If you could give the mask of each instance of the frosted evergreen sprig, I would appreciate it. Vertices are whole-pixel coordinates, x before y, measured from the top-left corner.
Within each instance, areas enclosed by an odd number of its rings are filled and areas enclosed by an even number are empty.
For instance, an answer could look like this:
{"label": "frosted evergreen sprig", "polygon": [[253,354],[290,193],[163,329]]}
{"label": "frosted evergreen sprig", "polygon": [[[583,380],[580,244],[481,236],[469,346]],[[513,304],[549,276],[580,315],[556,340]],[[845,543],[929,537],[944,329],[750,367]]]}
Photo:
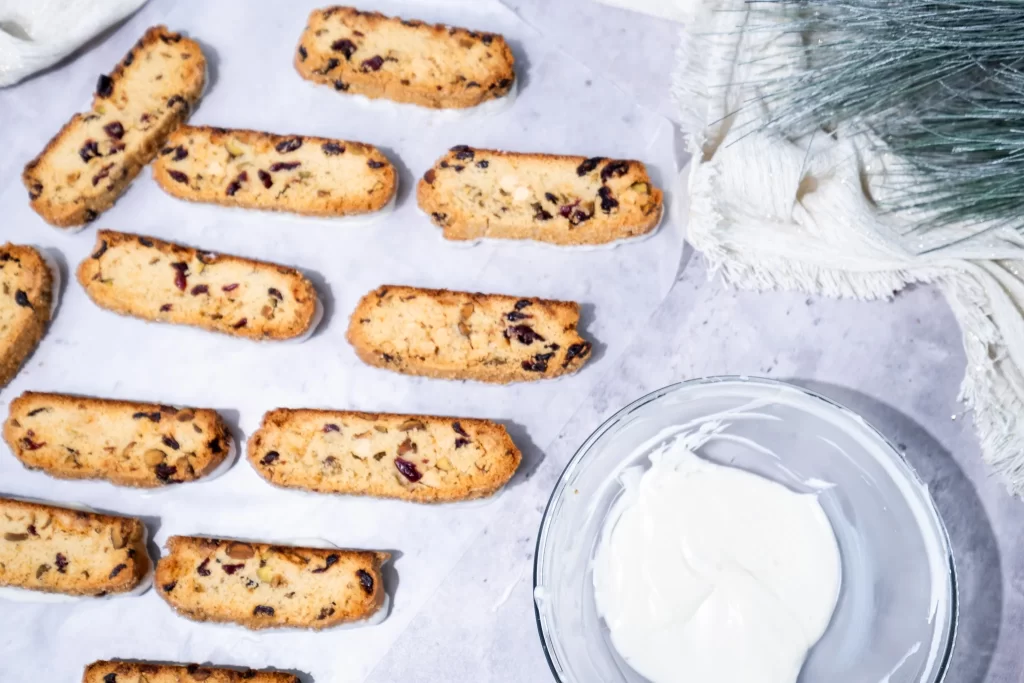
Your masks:
{"label": "frosted evergreen sprig", "polygon": [[929,216],[919,229],[958,223],[977,225],[1008,224],[1024,230],[1024,0],[970,0],[939,2],[932,0],[779,0],[771,3],[754,0],[755,14],[772,22],[755,22],[747,30],[772,29],[798,32],[803,40],[792,56],[806,67],[759,83],[774,113],[768,125],[794,136],[843,124],[846,130],[869,129],[908,165],[906,173],[889,177],[884,210]]}

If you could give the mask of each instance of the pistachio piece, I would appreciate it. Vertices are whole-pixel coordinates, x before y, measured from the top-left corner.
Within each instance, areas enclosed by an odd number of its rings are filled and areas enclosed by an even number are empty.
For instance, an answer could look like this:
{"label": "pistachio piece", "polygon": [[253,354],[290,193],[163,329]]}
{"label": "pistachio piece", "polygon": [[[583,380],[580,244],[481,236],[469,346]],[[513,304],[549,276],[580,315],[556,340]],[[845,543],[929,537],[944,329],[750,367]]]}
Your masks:
{"label": "pistachio piece", "polygon": [[16,533],[8,532],[4,534],[4,540],[12,542],[17,542],[27,540],[29,534],[25,533]]}
{"label": "pistachio piece", "polygon": [[437,468],[443,471],[450,471],[453,469],[452,465],[450,461],[447,457],[441,457],[436,463]]}
{"label": "pistachio piece", "polygon": [[35,573],[36,579],[40,579],[50,569],[50,565],[46,564],[41,564],[37,569]]}
{"label": "pistachio piece", "polygon": [[635,182],[629,187],[634,191],[641,194],[645,194],[649,193],[649,185],[644,182]]}
{"label": "pistachio piece", "polygon": [[249,559],[255,556],[255,552],[251,545],[239,542],[234,542],[227,546],[225,552],[227,556],[233,559]]}
{"label": "pistachio piece", "polygon": [[232,158],[240,156],[245,153],[245,148],[235,140],[230,137],[225,144],[225,147],[229,154]]}
{"label": "pistachio piece", "polygon": [[120,525],[115,525],[111,530],[110,536],[112,545],[114,549],[120,549],[124,548],[127,542]]}
{"label": "pistachio piece", "polygon": [[398,427],[399,431],[405,432],[413,430],[425,430],[426,428],[425,424],[420,420],[411,418],[405,421]]}
{"label": "pistachio piece", "polygon": [[270,582],[273,577],[273,573],[269,566],[264,565],[257,569],[257,576],[261,581],[266,582]]}
{"label": "pistachio piece", "polygon": [[460,310],[460,316],[462,320],[466,320],[474,313],[475,309],[474,304],[470,302],[463,304]]}
{"label": "pistachio piece", "polygon": [[158,449],[148,449],[143,455],[143,459],[146,465],[153,468],[163,462],[166,456],[164,452]]}

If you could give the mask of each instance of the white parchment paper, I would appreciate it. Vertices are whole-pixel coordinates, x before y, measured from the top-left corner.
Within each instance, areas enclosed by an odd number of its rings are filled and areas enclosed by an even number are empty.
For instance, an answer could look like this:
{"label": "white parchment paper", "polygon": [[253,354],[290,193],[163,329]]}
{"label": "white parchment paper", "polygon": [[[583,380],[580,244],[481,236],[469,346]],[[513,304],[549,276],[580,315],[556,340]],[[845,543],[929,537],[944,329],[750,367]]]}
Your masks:
{"label": "white parchment paper", "polygon": [[[0,238],[56,251],[65,269],[63,300],[55,322],[27,366],[0,395],[0,415],[6,416],[8,402],[25,390],[56,391],[211,407],[221,410],[242,439],[256,429],[264,411],[276,407],[326,407],[487,417],[505,421],[524,454],[524,465],[499,500],[522,495],[542,454],[537,447],[551,441],[663,297],[674,279],[682,248],[682,230],[670,214],[654,238],[612,249],[584,251],[508,242],[463,246],[446,242],[415,206],[414,181],[452,144],[643,159],[660,186],[671,194],[675,167],[671,124],[623,96],[623,91],[569,57],[497,1],[451,0],[366,3],[364,8],[502,33],[510,40],[517,57],[519,96],[513,107],[495,116],[457,119],[418,108],[363,104],[300,79],[290,63],[312,2],[154,0],[110,36],[70,64],[0,93]],[[429,507],[391,501],[310,495],[271,488],[242,459],[218,480],[148,494],[100,483],[59,481],[26,470],[0,445],[0,492],[84,503],[103,510],[143,516],[151,527],[154,553],[171,534],[199,534],[269,539],[322,538],[344,547],[386,549],[395,553],[388,589],[393,598],[391,616],[379,626],[351,630],[250,633],[235,627],[193,623],[176,616],[153,591],[136,598],[49,605],[0,602],[0,681],[77,681],[85,664],[103,658],[186,661],[295,670],[318,682],[360,681],[378,664],[478,533],[506,521],[494,516],[498,501]],[[145,169],[116,207],[78,235],[53,230],[31,211],[19,178],[21,168],[89,97],[99,74],[109,70],[150,24],[162,23],[200,39],[211,66],[211,83],[193,123],[345,138],[380,145],[402,171],[396,211],[369,226],[189,204],[163,194]],[[349,312],[363,293],[385,282],[577,300],[583,304],[585,333],[596,342],[594,358],[579,375],[549,382],[501,386],[410,378],[363,366],[344,339]],[[312,276],[326,307],[319,331],[305,344],[259,344],[195,330],[118,317],[91,304],[73,277],[74,268],[91,251],[97,227],[123,230],[297,266]]]}

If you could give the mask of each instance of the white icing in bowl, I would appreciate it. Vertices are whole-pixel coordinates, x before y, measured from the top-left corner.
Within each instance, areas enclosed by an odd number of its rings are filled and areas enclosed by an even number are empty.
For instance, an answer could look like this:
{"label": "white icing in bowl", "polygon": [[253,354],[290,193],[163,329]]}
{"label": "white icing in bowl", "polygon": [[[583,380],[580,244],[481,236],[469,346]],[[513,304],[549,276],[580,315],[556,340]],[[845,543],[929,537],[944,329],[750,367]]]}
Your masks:
{"label": "white icing in bowl", "polygon": [[622,409],[585,441],[557,483],[541,525],[535,562],[535,604],[540,634],[554,676],[563,683],[641,683],[647,681],[618,655],[595,603],[592,562],[606,516],[623,492],[621,472],[644,465],[643,458],[667,440],[688,433],[700,439],[699,456],[712,462],[739,468],[782,484],[796,493],[816,494],[839,544],[843,581],[829,628],[810,652],[798,680],[837,683],[936,683],[944,679],[955,637],[957,610],[956,574],[946,532],[925,485],[891,445],[859,416],[820,396],[793,386],[768,380],[728,377],[687,382],[662,389]]}

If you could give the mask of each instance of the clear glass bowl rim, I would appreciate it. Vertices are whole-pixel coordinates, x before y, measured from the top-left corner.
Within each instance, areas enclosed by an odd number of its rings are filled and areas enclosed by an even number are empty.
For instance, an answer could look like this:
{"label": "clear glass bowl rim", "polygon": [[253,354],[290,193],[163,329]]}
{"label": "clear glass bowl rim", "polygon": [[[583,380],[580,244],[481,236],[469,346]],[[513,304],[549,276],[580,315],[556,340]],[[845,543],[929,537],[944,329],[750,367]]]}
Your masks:
{"label": "clear glass bowl rim", "polygon": [[[626,405],[601,424],[578,448],[563,470],[551,493],[543,514],[534,555],[533,590],[538,588],[544,544],[551,521],[552,507],[564,492],[569,478],[597,441],[613,427],[635,411],[671,393],[694,386],[733,382],[791,389],[828,405],[845,415],[858,418],[866,428],[884,443],[895,460],[905,468],[915,483],[924,488],[925,498],[937,521],[949,568],[950,592],[950,631],[943,656],[934,679],[927,683],[944,683],[955,647],[959,616],[958,582],[954,556],[945,523],[927,487],[914,468],[883,433],[853,410],[821,394],[794,384],[768,378],[740,375],[716,375],[677,382],[655,390]],[[566,683],[557,670],[550,651],[550,637],[542,621],[539,607],[534,599],[535,619],[545,658],[554,679],[560,683]]]}

